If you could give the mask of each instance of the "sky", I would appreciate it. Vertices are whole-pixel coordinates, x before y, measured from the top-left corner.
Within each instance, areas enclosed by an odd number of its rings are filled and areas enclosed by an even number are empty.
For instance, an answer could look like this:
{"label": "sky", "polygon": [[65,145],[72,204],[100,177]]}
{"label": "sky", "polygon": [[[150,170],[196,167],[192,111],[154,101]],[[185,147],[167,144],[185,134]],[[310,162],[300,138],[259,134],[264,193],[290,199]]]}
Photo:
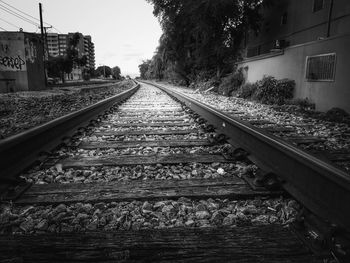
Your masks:
{"label": "sky", "polygon": [[[29,32],[40,32],[39,28],[16,17],[3,10],[4,7],[12,9],[6,3],[34,17],[27,17],[31,20],[40,23],[33,18],[39,18],[39,2],[41,2],[43,7],[43,21],[55,27],[47,32],[59,33],[80,32],[86,35],[91,35],[93,41],[95,45],[95,54],[96,66],[105,65],[112,67],[117,66],[121,67],[122,75],[129,75],[133,77],[139,75],[138,65],[144,60],[152,58],[157,46],[162,32],[157,18],[152,15],[153,7],[145,0],[40,0],[0,0],[0,31],[2,27],[8,31],[18,31],[18,26]],[[18,13],[25,16],[18,11],[13,10]]]}

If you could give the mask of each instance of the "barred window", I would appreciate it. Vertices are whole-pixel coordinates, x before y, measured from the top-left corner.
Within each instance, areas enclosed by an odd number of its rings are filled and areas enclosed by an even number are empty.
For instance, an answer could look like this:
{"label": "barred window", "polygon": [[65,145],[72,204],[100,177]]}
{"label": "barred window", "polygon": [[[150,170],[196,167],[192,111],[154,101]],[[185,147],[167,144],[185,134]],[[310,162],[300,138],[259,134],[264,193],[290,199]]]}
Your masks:
{"label": "barred window", "polygon": [[324,0],[314,0],[313,7],[313,12],[316,12],[323,9],[324,5]]}
{"label": "barred window", "polygon": [[309,81],[333,81],[335,76],[336,56],[335,52],[330,54],[325,54],[314,56],[308,56],[306,62],[306,79]]}

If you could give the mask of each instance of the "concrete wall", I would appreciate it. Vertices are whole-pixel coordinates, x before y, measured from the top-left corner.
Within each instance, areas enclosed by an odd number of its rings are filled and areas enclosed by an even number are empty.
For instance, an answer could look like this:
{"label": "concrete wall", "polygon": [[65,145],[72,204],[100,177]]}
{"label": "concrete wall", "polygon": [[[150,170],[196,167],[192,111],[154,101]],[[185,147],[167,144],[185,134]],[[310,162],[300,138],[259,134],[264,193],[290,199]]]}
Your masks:
{"label": "concrete wall", "polygon": [[[270,75],[280,79],[285,78],[294,79],[296,83],[295,98],[308,98],[316,104],[316,110],[325,111],[333,107],[339,107],[350,112],[350,73],[349,69],[350,57],[350,34],[346,35],[340,36],[290,47],[285,49],[283,54],[275,56],[255,57],[239,63],[239,67],[243,67],[248,66],[247,81],[252,82],[262,79],[264,75]],[[325,54],[327,53],[336,53],[336,66],[335,81],[330,82],[312,81],[314,82],[307,81],[305,77],[306,65],[306,56]]]}
{"label": "concrete wall", "polygon": [[0,92],[20,91],[37,90],[41,90],[46,88],[45,83],[43,53],[41,42],[38,36],[29,33],[19,32],[0,32]]}
{"label": "concrete wall", "polygon": [[27,79],[27,68],[24,47],[24,34],[20,32],[1,32],[0,37],[0,77],[3,81],[10,80],[15,80],[15,91],[28,90]]}
{"label": "concrete wall", "polygon": [[28,90],[42,90],[46,89],[45,83],[45,79],[43,55],[43,49],[40,38],[37,35],[25,33],[25,52],[27,68],[28,82]]}

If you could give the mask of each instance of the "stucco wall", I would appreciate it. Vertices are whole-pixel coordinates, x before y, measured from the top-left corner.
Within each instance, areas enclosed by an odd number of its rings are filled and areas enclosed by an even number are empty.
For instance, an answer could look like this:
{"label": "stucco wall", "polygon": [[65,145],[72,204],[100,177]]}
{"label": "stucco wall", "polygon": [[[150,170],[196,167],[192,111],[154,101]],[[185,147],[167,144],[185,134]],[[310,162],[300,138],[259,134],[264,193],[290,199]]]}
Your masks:
{"label": "stucco wall", "polygon": [[[248,66],[247,81],[252,82],[262,79],[264,75],[270,75],[279,79],[284,78],[294,79],[296,83],[295,98],[308,98],[316,104],[316,110],[325,111],[333,107],[341,107],[350,113],[350,73],[349,69],[350,63],[350,34],[324,40],[312,42],[297,46],[290,47],[284,50],[284,54],[277,56],[260,59],[251,60],[247,62],[238,63],[240,67]],[[325,54],[327,53],[337,53],[336,66],[335,81],[331,82],[310,82],[305,79],[306,56]]]}
{"label": "stucco wall", "polygon": [[24,34],[19,32],[1,32],[0,37],[0,79],[15,79],[15,91],[28,90],[27,79],[27,69],[24,48]]}
{"label": "stucco wall", "polygon": [[41,90],[46,88],[45,83],[43,53],[41,42],[37,35],[23,32],[0,32],[0,77],[1,85],[0,92],[6,92],[10,91],[6,87],[6,82],[10,81],[15,83],[13,86],[13,91]]}
{"label": "stucco wall", "polygon": [[41,41],[37,35],[33,34],[25,33],[25,51],[27,68],[28,82],[28,90],[42,90],[46,89],[45,80],[44,66],[43,55],[43,49]]}

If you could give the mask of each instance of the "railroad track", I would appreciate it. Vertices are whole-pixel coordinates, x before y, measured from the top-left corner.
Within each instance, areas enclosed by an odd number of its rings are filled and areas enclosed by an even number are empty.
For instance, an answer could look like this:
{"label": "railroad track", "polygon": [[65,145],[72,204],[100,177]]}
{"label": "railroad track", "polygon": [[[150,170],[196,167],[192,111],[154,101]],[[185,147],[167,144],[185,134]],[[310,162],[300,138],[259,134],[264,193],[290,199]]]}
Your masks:
{"label": "railroad track", "polygon": [[[273,140],[264,134],[259,134],[270,147],[268,152],[274,161],[265,161],[267,145],[257,141],[255,130],[236,122],[225,115],[180,94],[144,84],[136,93],[137,87],[86,111],[71,115],[47,126],[3,142],[0,152],[3,186],[11,190],[4,194],[0,222],[0,260],[44,262],[52,261],[133,262],[137,261],[228,262],[305,262],[316,261],[331,254],[339,259],[348,257],[341,254],[345,244],[337,239],[344,238],[345,232],[329,235],[333,240],[328,247],[318,244],[329,240],[322,237],[324,227],[328,231],[327,224],[308,213],[301,213],[301,206],[283,190],[288,190],[309,210],[344,229],[348,229],[349,212],[338,204],[340,198],[348,199],[348,179],[342,177],[342,172],[316,159],[311,159],[311,164],[305,164],[304,159],[308,157],[293,148],[285,149],[284,143]],[[307,197],[304,190],[311,186],[306,179],[292,178],[288,169],[292,168],[305,177],[305,173],[327,179],[327,185],[317,186]],[[40,164],[24,172],[20,172],[37,158],[37,154],[58,145],[62,145],[54,151],[47,153]],[[315,195],[326,186],[337,192],[332,200]],[[319,228],[307,227],[313,219]],[[280,161],[281,155],[283,163],[278,167],[274,162]],[[321,207],[328,209],[327,213],[318,211]],[[330,169],[335,178],[328,178]],[[295,227],[288,227],[296,219]],[[97,121],[88,122],[97,116]],[[73,134],[79,126],[79,133]],[[293,149],[293,156],[287,151]],[[24,159],[19,166],[18,159]],[[237,127],[250,135],[245,135]],[[108,112],[102,113],[109,106]]]}
{"label": "railroad track", "polygon": [[[238,118],[249,123],[255,127],[259,128],[287,141],[297,147],[324,160],[330,162],[339,168],[349,172],[350,170],[350,149],[345,147],[341,149],[337,146],[331,144],[326,135],[320,136],[305,134],[304,128],[310,128],[314,126],[314,124],[302,123],[304,124],[291,123],[283,125],[277,123],[258,116],[253,116],[241,111],[232,111],[225,111],[223,112],[234,118]],[[347,134],[338,134],[337,136],[342,140],[346,141],[348,136]],[[318,127],[314,127],[314,131],[317,131]]]}

